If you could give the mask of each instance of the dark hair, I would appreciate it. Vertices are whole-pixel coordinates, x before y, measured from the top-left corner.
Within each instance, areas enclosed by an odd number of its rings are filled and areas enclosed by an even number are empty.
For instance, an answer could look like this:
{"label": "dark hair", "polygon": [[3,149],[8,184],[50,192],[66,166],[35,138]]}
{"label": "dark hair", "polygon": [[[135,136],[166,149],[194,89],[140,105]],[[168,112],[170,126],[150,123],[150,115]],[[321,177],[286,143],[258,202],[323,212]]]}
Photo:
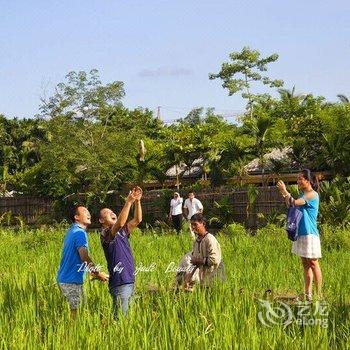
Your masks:
{"label": "dark hair", "polygon": [[75,215],[78,215],[78,209],[79,207],[83,207],[85,206],[81,204],[77,204],[75,205],[70,209],[69,218],[72,223],[76,222],[75,221]]}
{"label": "dark hair", "polygon": [[191,221],[199,222],[204,224],[205,228],[207,225],[207,221],[205,217],[204,217],[202,213],[197,213],[193,215],[192,216],[190,220]]}
{"label": "dark hair", "polygon": [[313,189],[314,190],[318,192],[319,192],[319,185],[318,178],[312,173],[310,169],[303,169],[301,172],[304,178],[308,181],[309,181]]}
{"label": "dark hair", "polygon": [[188,193],[189,194],[193,193],[194,195],[195,193],[193,190],[189,190]]}

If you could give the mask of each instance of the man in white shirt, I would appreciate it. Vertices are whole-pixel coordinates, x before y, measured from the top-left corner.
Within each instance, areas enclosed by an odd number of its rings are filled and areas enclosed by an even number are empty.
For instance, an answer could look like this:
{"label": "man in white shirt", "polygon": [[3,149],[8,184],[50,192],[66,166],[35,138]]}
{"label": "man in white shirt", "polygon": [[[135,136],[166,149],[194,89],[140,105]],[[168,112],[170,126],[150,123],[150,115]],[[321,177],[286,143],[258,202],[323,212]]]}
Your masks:
{"label": "man in white shirt", "polygon": [[172,200],[171,198],[170,206],[169,219],[171,219],[174,227],[178,233],[181,231],[182,227],[182,208],[183,198],[181,198],[179,193],[178,192],[174,192],[174,196]]}
{"label": "man in white shirt", "polygon": [[188,194],[188,198],[185,200],[184,205],[184,213],[186,216],[189,222],[190,233],[193,239],[196,239],[195,234],[191,227],[190,221],[192,216],[195,214],[204,212],[203,211],[203,206],[201,202],[196,198],[195,197],[195,193],[191,190]]}

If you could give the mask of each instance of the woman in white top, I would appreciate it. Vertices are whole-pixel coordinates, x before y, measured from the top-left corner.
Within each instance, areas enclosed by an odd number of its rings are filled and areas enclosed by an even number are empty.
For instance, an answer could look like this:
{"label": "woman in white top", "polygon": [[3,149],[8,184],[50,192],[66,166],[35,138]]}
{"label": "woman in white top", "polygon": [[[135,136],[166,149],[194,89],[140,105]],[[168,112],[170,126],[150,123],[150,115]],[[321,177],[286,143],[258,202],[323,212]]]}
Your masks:
{"label": "woman in white top", "polygon": [[181,198],[179,193],[178,192],[174,192],[174,196],[172,200],[171,198],[170,206],[169,219],[171,219],[174,227],[178,234],[181,231],[182,227],[182,208],[183,198]]}

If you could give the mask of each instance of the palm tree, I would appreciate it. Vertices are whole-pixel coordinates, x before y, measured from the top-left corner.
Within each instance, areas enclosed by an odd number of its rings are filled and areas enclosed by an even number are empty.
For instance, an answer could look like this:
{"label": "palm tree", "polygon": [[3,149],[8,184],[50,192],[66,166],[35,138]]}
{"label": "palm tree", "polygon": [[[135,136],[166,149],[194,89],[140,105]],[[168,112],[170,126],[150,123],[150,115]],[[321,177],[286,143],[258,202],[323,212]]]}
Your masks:
{"label": "palm tree", "polygon": [[291,90],[287,89],[279,89],[278,91],[280,95],[280,101],[284,110],[283,113],[285,117],[289,118],[298,113],[302,107],[304,107],[307,100],[310,96],[313,96],[310,94],[296,94],[295,91],[295,85]]}
{"label": "palm tree", "polygon": [[242,189],[244,182],[243,178],[244,179],[248,174],[248,172],[246,166],[246,161],[243,159],[239,159],[241,160],[236,161],[231,168],[231,172],[232,170],[239,178],[239,184]]}
{"label": "palm tree", "polygon": [[264,182],[265,162],[264,156],[268,148],[269,144],[267,138],[268,133],[272,127],[273,123],[270,117],[266,116],[260,116],[249,120],[246,125],[247,131],[249,135],[253,136],[255,142],[252,148],[254,153],[258,156],[260,165],[262,170],[262,182]]}
{"label": "palm tree", "polygon": [[339,99],[341,103],[346,104],[350,103],[350,98],[343,94],[338,94],[337,96]]}
{"label": "palm tree", "polygon": [[326,168],[331,169],[335,172],[346,175],[350,173],[350,138],[348,134],[342,133],[336,133],[331,135],[323,135],[323,149],[320,155],[321,161]]}
{"label": "palm tree", "polygon": [[254,207],[260,192],[257,186],[253,185],[254,184],[249,184],[247,187],[247,196],[246,215],[248,227],[254,224],[252,220],[252,216],[254,209]]}

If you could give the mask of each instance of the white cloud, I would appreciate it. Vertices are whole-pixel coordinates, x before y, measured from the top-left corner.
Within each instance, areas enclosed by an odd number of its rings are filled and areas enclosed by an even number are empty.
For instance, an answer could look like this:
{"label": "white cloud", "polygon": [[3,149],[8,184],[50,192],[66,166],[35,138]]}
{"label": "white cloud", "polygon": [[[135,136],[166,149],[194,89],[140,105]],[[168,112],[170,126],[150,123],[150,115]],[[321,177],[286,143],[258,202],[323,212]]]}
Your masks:
{"label": "white cloud", "polygon": [[193,71],[190,69],[178,67],[168,67],[164,66],[166,67],[161,67],[154,69],[145,69],[139,72],[137,76],[144,77],[153,77],[172,76],[186,76],[193,75]]}

